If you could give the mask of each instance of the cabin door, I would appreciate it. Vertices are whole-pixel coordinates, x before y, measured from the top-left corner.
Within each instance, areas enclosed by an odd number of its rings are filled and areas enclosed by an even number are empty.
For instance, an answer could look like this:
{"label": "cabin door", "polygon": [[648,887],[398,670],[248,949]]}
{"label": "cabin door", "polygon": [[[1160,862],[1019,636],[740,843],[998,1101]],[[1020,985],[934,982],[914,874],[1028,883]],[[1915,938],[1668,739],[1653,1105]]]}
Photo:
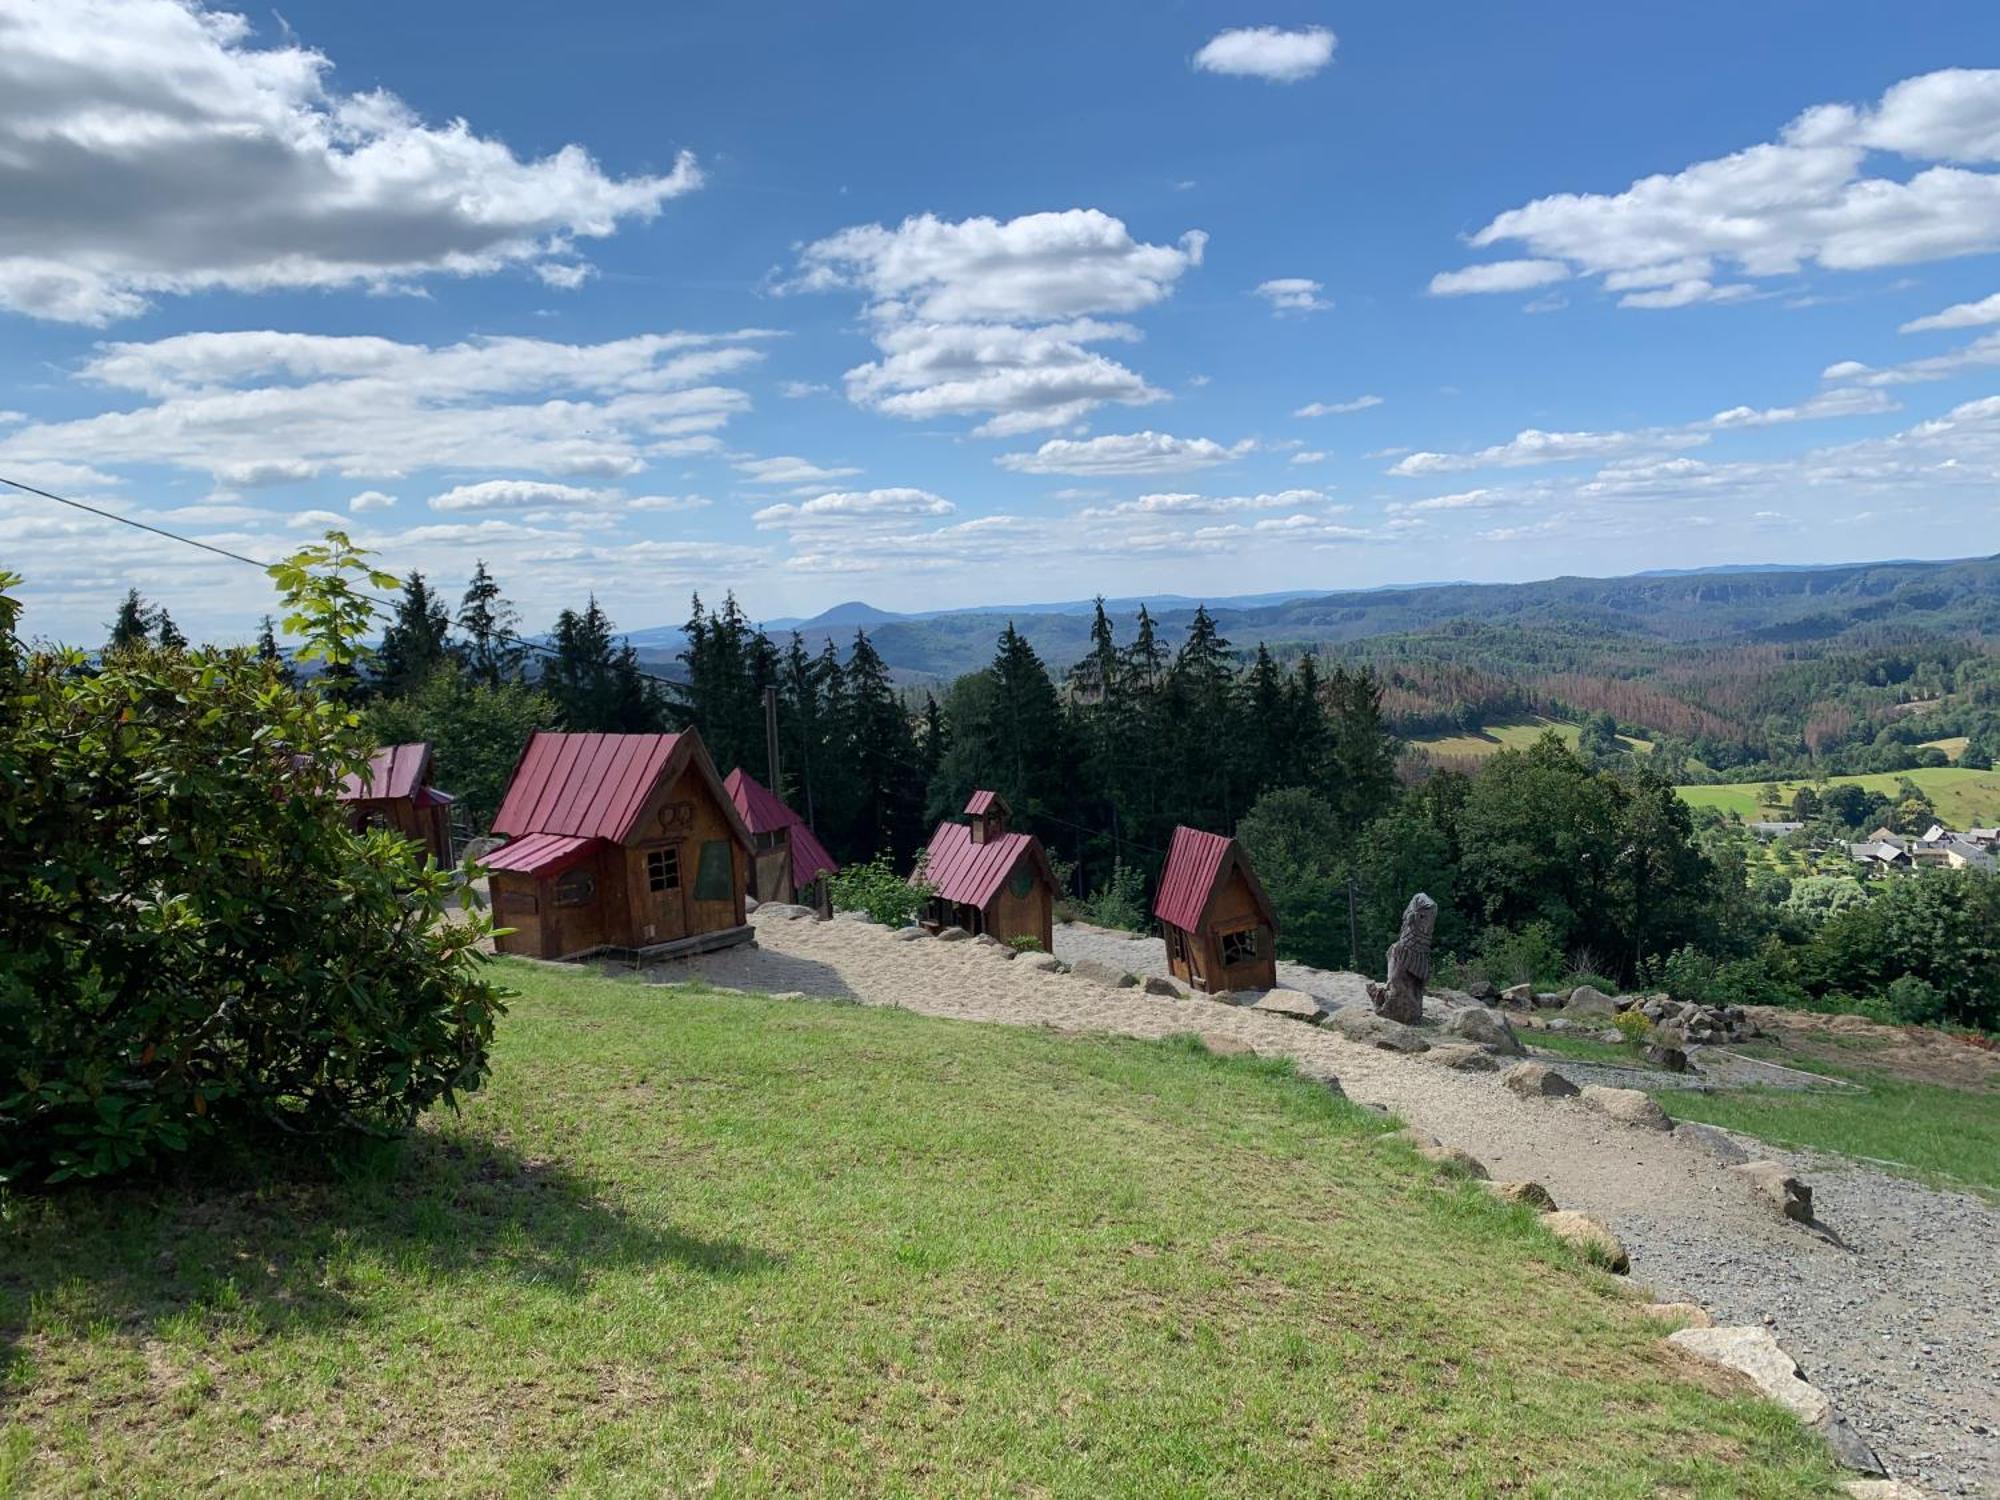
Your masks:
{"label": "cabin door", "polygon": [[642,939],[648,945],[673,941],[686,936],[688,931],[686,879],[688,850],[684,841],[646,846],[641,850],[637,897],[642,913],[640,925]]}

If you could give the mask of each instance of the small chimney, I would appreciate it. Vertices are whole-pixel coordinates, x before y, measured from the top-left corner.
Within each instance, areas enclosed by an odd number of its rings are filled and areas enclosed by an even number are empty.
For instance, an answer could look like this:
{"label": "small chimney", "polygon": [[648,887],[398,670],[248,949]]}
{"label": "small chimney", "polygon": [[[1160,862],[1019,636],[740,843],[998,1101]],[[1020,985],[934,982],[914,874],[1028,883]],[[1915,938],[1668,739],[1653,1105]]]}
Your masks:
{"label": "small chimney", "polygon": [[976,790],[964,810],[969,820],[969,838],[973,844],[983,844],[995,841],[1007,833],[1009,810],[1004,800],[991,790]]}

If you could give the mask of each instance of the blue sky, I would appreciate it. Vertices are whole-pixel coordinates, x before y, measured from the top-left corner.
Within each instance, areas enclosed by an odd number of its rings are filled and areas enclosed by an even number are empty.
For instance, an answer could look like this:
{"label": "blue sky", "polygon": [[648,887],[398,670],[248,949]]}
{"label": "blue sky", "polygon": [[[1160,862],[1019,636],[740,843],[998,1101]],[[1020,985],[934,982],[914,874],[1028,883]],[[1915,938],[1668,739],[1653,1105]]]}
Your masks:
{"label": "blue sky", "polygon": [[[2000,459],[2000,72],[2000,20],[1988,5],[1931,5],[1917,27],[1872,4],[1549,8],[1240,6],[506,7],[299,4],[245,16],[156,0],[0,0],[0,472],[264,558],[341,523],[397,570],[420,567],[454,593],[484,556],[534,628],[593,589],[627,628],[679,620],[690,588],[735,590],[755,617],[803,614],[854,596],[894,609],[1148,592],[1197,594],[1992,551]],[[89,641],[134,584],[201,635],[245,635],[267,604],[253,574],[20,496],[0,501],[0,563],[27,575],[34,630]]]}

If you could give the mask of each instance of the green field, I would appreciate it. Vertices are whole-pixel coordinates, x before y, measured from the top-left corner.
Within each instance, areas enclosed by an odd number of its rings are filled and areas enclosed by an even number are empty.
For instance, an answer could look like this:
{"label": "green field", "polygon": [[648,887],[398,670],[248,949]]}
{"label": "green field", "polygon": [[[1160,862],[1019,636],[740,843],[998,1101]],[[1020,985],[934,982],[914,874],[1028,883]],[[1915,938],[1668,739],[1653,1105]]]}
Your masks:
{"label": "green field", "polygon": [[1950,761],[1957,762],[1963,753],[1969,741],[1969,736],[1960,735],[1923,742],[1921,748],[1933,748],[1941,750]]}
{"label": "green field", "polygon": [[[1488,725],[1478,733],[1414,737],[1408,742],[1437,757],[1482,758],[1503,749],[1525,750],[1545,733],[1552,730],[1569,746],[1575,747],[1579,737],[1578,725],[1537,716],[1517,723]],[[1648,753],[1654,748],[1652,741],[1620,735],[1620,743],[1627,749]]]}
{"label": "green field", "polygon": [[[1895,773],[1825,777],[1824,784],[1856,784],[1894,798],[1900,781],[1906,778],[1929,795],[1941,820],[1955,829],[2000,824],[2000,773],[1947,767]],[[1790,798],[1799,787],[1823,784],[1806,780],[1780,781],[1781,806],[1773,807],[1761,805],[1765,782],[1683,786],[1677,790],[1692,807],[1713,807],[1748,821],[1789,815]]]}
{"label": "green field", "polygon": [[451,1116],[330,1172],[295,1164],[248,1180],[179,1182],[0,1201],[0,1494],[869,1495],[1807,1496],[1835,1493],[1827,1454],[1790,1416],[1669,1354],[1657,1322],[1518,1209],[1377,1139],[1389,1123],[1275,1063],[1213,1057],[1192,1044],[1061,1036],[865,1008],[666,989],[509,963],[522,994],[503,1023],[491,1085]]}

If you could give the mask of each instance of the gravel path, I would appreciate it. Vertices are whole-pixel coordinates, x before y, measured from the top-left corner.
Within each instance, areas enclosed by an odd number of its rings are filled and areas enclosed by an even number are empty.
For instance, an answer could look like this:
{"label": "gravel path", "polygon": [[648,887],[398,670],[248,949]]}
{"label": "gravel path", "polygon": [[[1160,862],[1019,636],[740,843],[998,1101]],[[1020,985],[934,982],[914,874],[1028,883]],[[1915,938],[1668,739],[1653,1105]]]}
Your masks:
{"label": "gravel path", "polygon": [[[718,985],[859,1000],[963,1019],[1152,1037],[1191,1032],[1227,1033],[1270,1055],[1290,1056],[1307,1075],[1337,1077],[1350,1098],[1384,1107],[1481,1159],[1495,1179],[1536,1179],[1564,1206],[1594,1213],[1610,1224],[1631,1251],[1634,1277],[1667,1297],[1698,1301],[1724,1322],[1766,1322],[1895,1473],[1941,1495],[2000,1495],[2000,1210],[1972,1196],[1937,1191],[1840,1162],[1793,1157],[1772,1147],[1759,1154],[1793,1163],[1814,1188],[1817,1211],[1839,1241],[1776,1217],[1704,1150],[1666,1134],[1621,1126],[1572,1102],[1526,1101],[1501,1088],[1493,1074],[1466,1074],[1350,1043],[1332,1032],[1233,1006],[1107,988],[1073,976],[1036,971],[980,944],[898,940],[882,928],[846,920],[822,923],[757,912],[758,943],[649,971],[664,982],[696,973]],[[1134,972],[1164,972],[1162,945],[1068,925],[1056,930],[1059,955],[1101,958]],[[1361,977],[1281,965],[1280,982],[1341,1004],[1363,997]]]}

